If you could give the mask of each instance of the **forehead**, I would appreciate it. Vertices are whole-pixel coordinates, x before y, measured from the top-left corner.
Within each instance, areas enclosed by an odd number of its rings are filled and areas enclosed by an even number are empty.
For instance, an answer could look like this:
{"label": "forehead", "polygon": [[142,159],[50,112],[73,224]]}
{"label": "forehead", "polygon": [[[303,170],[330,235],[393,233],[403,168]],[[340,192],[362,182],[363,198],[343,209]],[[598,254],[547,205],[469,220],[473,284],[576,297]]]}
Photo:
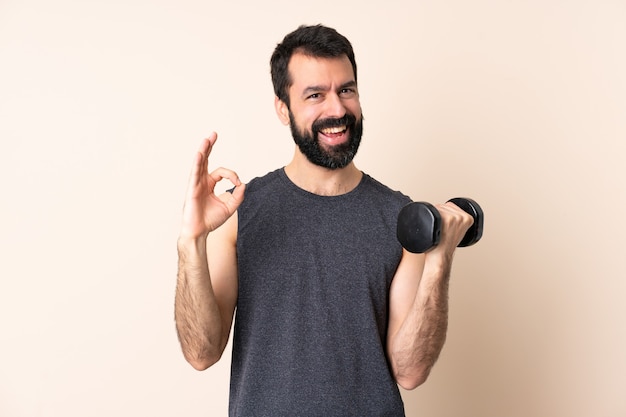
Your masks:
{"label": "forehead", "polygon": [[341,85],[355,81],[353,69],[349,59],[344,55],[334,58],[325,58],[313,57],[300,53],[296,53],[291,58],[288,67],[289,74],[292,82],[291,88],[297,91],[305,89],[312,86],[326,86],[330,88],[334,85]]}

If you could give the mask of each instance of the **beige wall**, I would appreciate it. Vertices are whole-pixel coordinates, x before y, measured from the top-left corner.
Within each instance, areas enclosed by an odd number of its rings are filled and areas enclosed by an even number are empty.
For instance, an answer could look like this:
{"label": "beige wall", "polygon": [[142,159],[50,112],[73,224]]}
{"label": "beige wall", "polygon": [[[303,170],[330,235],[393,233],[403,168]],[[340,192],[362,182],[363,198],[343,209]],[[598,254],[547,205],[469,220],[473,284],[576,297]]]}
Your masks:
{"label": "beige wall", "polygon": [[437,202],[458,195],[475,197],[483,206],[487,217],[483,242],[457,253],[451,290],[450,332],[442,357],[425,385],[404,395],[409,415],[480,417],[613,417],[626,415],[625,243],[626,3],[620,0],[535,1],[457,0],[371,3],[353,0],[302,3],[272,0],[264,2],[168,1],[0,1],[0,350],[0,416],[214,416],[226,414],[229,357],[203,374],[190,369],[179,352],[172,319],[176,262],[175,245],[182,199],[192,156],[200,139],[214,129],[221,135],[211,163],[235,168],[245,180],[287,163],[293,150],[289,133],[275,118],[267,61],[276,42],[300,23],[323,23],[336,27],[351,39],[357,52],[366,131],[357,166],[416,199]]}

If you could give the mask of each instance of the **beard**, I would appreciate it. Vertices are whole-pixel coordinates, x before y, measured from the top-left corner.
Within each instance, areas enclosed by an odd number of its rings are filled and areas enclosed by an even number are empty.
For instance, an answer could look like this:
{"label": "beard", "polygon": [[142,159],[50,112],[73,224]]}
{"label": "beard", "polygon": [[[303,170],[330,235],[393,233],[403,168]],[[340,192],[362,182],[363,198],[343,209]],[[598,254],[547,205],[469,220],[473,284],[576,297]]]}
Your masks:
{"label": "beard", "polygon": [[[341,118],[329,118],[316,120],[311,127],[311,131],[300,131],[296,125],[293,113],[289,111],[291,133],[296,144],[309,161],[314,164],[332,170],[342,168],[348,165],[353,159],[356,154],[360,144],[363,130],[362,119],[357,121],[355,116],[347,113]],[[317,138],[322,129],[346,125],[349,131],[348,141],[339,145],[328,147],[322,147]]]}

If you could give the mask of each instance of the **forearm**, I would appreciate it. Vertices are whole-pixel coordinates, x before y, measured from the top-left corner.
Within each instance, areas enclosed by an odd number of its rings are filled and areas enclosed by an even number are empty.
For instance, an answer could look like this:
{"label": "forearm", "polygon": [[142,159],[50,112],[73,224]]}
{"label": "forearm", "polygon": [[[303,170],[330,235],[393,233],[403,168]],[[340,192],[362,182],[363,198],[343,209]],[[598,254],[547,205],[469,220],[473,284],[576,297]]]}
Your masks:
{"label": "forearm", "polygon": [[397,332],[390,341],[389,348],[389,354],[392,371],[398,383],[406,389],[413,389],[425,382],[443,347],[446,337],[448,322],[448,292],[451,261],[451,257],[430,259],[425,265],[415,298],[405,318]]}
{"label": "forearm", "polygon": [[176,328],[184,356],[193,367],[199,370],[206,369],[219,359],[224,349],[222,322],[220,312],[211,283],[207,260],[206,239],[182,239],[178,240],[178,254],[179,258],[175,305],[175,314]]}

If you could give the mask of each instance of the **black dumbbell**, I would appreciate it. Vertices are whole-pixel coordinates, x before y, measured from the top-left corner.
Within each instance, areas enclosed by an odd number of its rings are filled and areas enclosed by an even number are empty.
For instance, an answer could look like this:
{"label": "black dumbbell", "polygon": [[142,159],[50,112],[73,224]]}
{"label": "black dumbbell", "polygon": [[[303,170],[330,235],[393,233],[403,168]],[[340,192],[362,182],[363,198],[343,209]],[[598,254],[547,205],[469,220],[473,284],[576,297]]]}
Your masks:
{"label": "black dumbbell", "polygon": [[[402,246],[411,253],[423,253],[427,251],[438,244],[441,236],[441,216],[436,208],[432,205],[426,202],[412,202],[403,207],[399,213],[397,227],[397,237]],[[454,198],[448,201],[453,203],[473,217],[474,223],[468,230],[457,247],[463,247],[472,245],[480,240],[483,230],[484,216],[481,207],[473,200],[466,198]]]}

